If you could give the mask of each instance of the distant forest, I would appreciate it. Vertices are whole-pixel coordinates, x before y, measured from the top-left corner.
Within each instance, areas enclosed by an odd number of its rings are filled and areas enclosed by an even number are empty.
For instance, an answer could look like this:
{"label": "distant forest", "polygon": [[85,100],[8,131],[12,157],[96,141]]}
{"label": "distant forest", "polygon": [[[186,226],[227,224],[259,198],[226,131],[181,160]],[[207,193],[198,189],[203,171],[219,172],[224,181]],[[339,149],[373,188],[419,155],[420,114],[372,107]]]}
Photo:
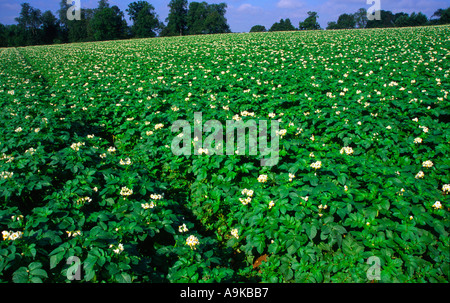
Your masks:
{"label": "distant forest", "polygon": [[[401,12],[395,14],[390,11],[381,10],[379,20],[368,20],[366,9],[360,8],[356,13],[350,14],[345,13],[339,16],[337,21],[328,22],[326,30],[341,29],[368,28],[406,27],[432,25],[450,24],[450,7],[446,9],[438,9],[428,20],[427,16],[420,12],[418,13],[413,12],[411,15]],[[320,30],[321,27],[317,20],[319,18],[318,13],[309,11],[308,16],[304,21],[300,21],[298,29],[291,23],[290,19],[282,19],[278,22],[274,23],[268,31],[284,31],[307,30]],[[262,25],[256,25],[251,28],[250,32],[264,32],[268,30]]]}
{"label": "distant forest", "polygon": [[[43,12],[27,3],[22,3],[20,15],[15,19],[18,24],[8,25],[0,24],[0,47],[10,47],[78,42],[99,41],[122,39],[207,34],[230,33],[230,27],[225,16],[227,7],[227,3],[211,4],[204,2],[192,2],[188,4],[188,0],[171,0],[169,4],[169,14],[164,23],[160,20],[153,5],[146,1],[137,1],[129,4],[126,12],[133,25],[128,26],[124,12],[116,6],[111,6],[107,0],[98,0],[98,8],[80,8],[76,14],[72,5],[67,4],[67,0],[61,0],[59,9],[56,16],[49,10]],[[353,14],[341,14],[337,21],[328,23],[327,30],[334,29],[397,27],[450,24],[450,8],[444,9],[439,9],[428,19],[422,12],[409,14],[401,12],[395,14],[390,11],[380,10],[380,20],[368,20],[366,11],[363,7]],[[282,31],[309,30],[321,30],[318,20],[318,13],[309,11],[307,18],[296,27],[292,23],[290,19],[282,19],[271,26],[268,30],[262,25],[254,25],[249,32]]]}

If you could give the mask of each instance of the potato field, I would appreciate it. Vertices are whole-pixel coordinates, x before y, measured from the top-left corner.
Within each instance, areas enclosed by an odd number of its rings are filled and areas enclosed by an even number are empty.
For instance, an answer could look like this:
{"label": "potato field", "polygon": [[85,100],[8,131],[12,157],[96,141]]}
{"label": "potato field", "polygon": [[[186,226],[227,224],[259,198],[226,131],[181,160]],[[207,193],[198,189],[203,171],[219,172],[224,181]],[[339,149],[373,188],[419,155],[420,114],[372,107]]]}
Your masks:
{"label": "potato field", "polygon": [[[0,49],[0,282],[269,282],[274,283],[297,282],[449,282],[450,230],[450,26],[430,27],[210,35],[130,40]],[[205,125],[200,137],[194,130],[196,113],[201,113],[202,121],[219,121],[225,130],[227,122],[266,121],[272,143],[279,142],[277,163],[263,167],[261,150],[252,155],[249,144],[228,154],[229,143],[210,145],[204,143],[213,130]],[[188,122],[188,154],[173,153],[175,139],[186,141],[186,133],[171,127],[180,119]],[[269,129],[276,121],[279,130]]]}

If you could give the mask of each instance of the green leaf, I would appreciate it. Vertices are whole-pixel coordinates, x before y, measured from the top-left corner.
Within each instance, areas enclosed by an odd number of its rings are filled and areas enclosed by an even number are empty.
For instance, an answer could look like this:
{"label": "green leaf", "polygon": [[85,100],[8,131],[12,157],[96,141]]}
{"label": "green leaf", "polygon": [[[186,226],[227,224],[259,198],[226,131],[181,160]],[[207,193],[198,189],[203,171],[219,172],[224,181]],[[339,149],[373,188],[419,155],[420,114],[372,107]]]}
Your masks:
{"label": "green leaf", "polygon": [[122,272],[121,273],[115,276],[117,282],[120,283],[131,283],[132,281],[131,277],[128,273]]}
{"label": "green leaf", "polygon": [[313,225],[309,224],[305,224],[304,227],[305,231],[307,235],[310,240],[314,239],[317,234],[317,228]]}
{"label": "green leaf", "polygon": [[264,239],[256,243],[256,248],[259,254],[262,254],[264,250],[265,245],[264,240]]}
{"label": "green leaf", "polygon": [[50,256],[50,269],[52,269],[56,267],[60,262],[63,258],[65,253],[65,251],[62,251]]}
{"label": "green leaf", "polygon": [[39,262],[32,262],[28,267],[29,272],[31,276],[36,276],[41,277],[48,278],[48,276],[45,270],[42,269],[42,264]]}
{"label": "green leaf", "polygon": [[25,267],[21,267],[13,273],[12,279],[14,283],[27,283],[28,281],[28,275],[27,268]]}
{"label": "green leaf", "polygon": [[339,177],[337,179],[340,184],[345,185],[346,181],[346,176],[344,175],[339,175]]}
{"label": "green leaf", "polygon": [[33,276],[32,278],[31,276],[30,282],[33,283],[43,283],[42,279],[41,278],[37,276]]}
{"label": "green leaf", "polygon": [[288,247],[287,250],[288,254],[291,255],[296,253],[298,249],[297,248],[295,245],[292,245]]}

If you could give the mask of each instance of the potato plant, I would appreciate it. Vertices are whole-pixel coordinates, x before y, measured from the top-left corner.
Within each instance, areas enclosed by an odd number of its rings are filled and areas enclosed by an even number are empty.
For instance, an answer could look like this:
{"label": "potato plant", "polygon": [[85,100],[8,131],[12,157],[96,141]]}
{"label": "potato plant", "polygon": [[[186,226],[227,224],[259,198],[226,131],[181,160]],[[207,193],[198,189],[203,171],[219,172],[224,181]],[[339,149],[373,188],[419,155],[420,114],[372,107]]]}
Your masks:
{"label": "potato plant", "polygon": [[[0,49],[0,232],[0,282],[73,282],[79,264],[79,282],[111,282],[449,282],[450,143],[449,25],[418,28],[237,34],[162,38]],[[233,154],[174,155],[170,146],[177,134],[170,129],[177,120],[190,121],[193,130],[195,112],[202,112],[203,120],[232,121],[279,121],[279,162],[273,166],[260,166],[261,155],[240,150]],[[380,276],[374,280],[368,279],[371,256],[380,259]],[[192,136],[192,150],[205,147]],[[76,256],[80,264],[67,261]]]}

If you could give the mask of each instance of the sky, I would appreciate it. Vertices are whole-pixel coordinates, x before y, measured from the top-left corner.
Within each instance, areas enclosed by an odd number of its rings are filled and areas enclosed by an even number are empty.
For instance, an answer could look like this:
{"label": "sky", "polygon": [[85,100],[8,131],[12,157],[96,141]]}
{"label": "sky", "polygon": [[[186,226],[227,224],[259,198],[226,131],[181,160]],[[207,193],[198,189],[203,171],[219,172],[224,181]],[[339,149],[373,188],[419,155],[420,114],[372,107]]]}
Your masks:
{"label": "sky", "polygon": [[[197,0],[198,2],[217,3],[225,2],[228,6],[226,16],[232,32],[248,32],[253,25],[263,25],[268,29],[273,23],[277,22],[281,19],[289,18],[294,26],[298,27],[299,22],[304,20],[307,16],[307,11],[313,11],[318,12],[319,19],[318,20],[322,28],[326,28],[328,22],[332,21],[336,21],[340,14],[347,13],[354,13],[360,8],[364,8],[369,9],[373,4],[372,0]],[[438,8],[446,8],[450,6],[450,0],[379,0],[381,10],[389,10],[395,13],[402,11],[410,14],[413,12],[422,12],[430,18]],[[43,12],[47,10],[51,11],[56,15],[61,0],[0,0],[0,23],[5,24],[16,24],[14,18],[19,16],[21,3],[27,2],[33,7],[38,8]],[[168,4],[171,0],[146,0],[153,5],[161,21],[165,21],[169,12]],[[116,5],[124,12],[129,25],[130,21],[125,11],[130,3],[138,0],[109,0],[110,5]],[[82,8],[96,8],[99,0],[80,0]]]}

